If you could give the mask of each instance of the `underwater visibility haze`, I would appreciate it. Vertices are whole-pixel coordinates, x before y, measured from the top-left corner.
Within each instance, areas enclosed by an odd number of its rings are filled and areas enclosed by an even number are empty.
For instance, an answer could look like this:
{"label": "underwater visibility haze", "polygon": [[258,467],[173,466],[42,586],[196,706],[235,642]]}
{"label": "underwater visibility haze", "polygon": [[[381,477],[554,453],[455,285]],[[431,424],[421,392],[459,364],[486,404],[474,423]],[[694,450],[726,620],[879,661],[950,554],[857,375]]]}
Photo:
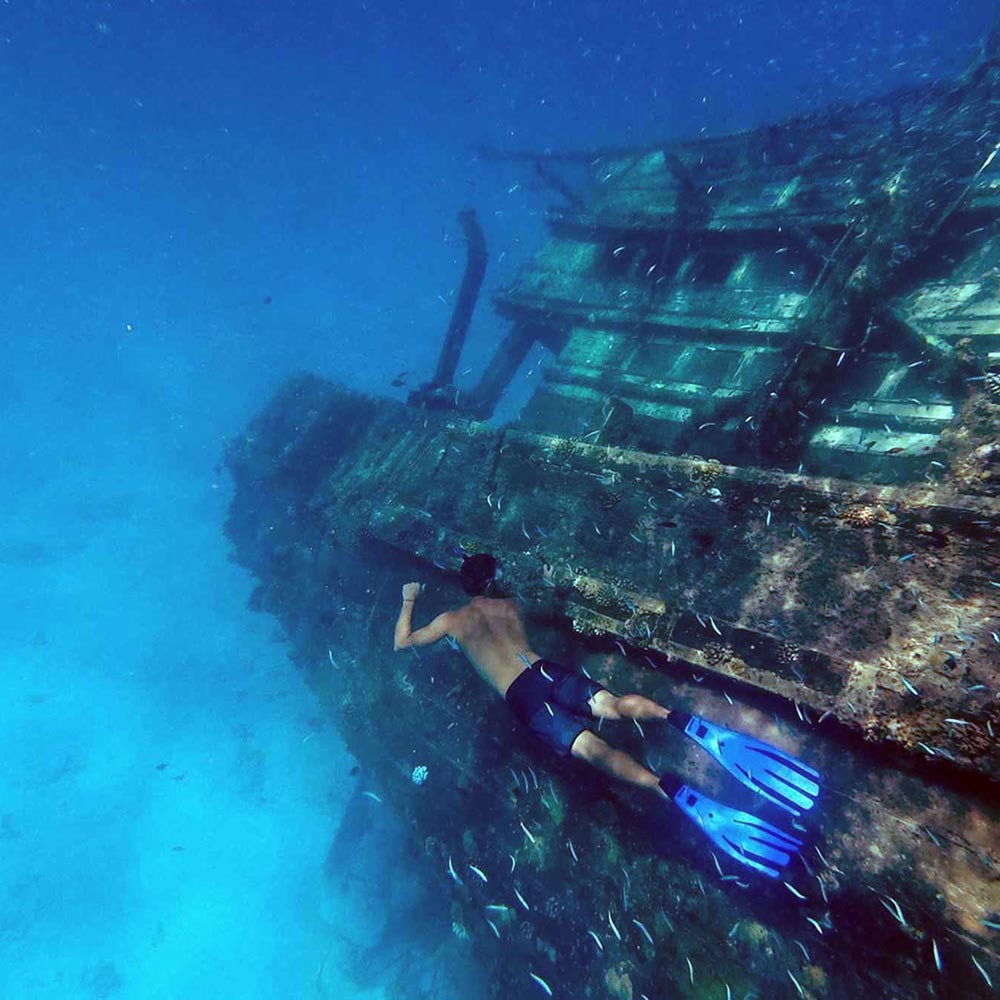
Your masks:
{"label": "underwater visibility haze", "polygon": [[0,8],[2,322],[8,354],[1,404],[0,995],[4,1000],[448,998],[976,998],[1000,987],[1000,29],[988,0],[829,2],[261,2],[7,0]]}

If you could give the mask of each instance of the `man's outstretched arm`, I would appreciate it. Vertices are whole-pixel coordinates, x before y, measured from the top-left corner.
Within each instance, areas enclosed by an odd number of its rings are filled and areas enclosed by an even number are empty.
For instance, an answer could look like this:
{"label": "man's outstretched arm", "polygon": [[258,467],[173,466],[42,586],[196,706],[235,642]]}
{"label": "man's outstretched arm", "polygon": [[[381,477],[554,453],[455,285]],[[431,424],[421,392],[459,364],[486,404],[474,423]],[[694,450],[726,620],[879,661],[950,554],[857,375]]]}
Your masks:
{"label": "man's outstretched arm", "polygon": [[408,647],[428,645],[440,640],[450,633],[451,614],[446,612],[438,616],[428,625],[415,631],[412,630],[412,610],[417,597],[424,587],[418,583],[406,583],[402,590],[402,604],[394,631],[394,651]]}

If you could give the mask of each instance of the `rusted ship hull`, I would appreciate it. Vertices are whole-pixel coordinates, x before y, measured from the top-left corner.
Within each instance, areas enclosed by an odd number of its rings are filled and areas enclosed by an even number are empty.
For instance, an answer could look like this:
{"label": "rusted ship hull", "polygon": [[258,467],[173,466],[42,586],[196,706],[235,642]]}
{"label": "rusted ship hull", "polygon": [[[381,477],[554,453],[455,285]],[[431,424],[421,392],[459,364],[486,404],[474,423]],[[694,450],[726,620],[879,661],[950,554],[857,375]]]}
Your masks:
{"label": "rusted ship hull", "polygon": [[[480,424],[367,400],[312,378],[289,384],[228,454],[237,489],[229,530],[239,559],[261,577],[255,604],[283,621],[294,657],[332,710],[351,750],[374,771],[381,796],[412,823],[415,848],[430,855],[459,924],[494,971],[497,997],[525,995],[532,969],[573,996],[630,995],[683,986],[689,956],[701,980],[771,996],[789,992],[788,969],[815,996],[869,996],[887,982],[899,997],[933,995],[932,938],[956,981],[973,995],[980,978],[970,959],[991,962],[989,919],[1000,906],[996,865],[996,745],[985,728],[998,722],[989,621],[1000,617],[1000,592],[967,570],[995,558],[996,503],[886,487],[868,489],[799,477],[795,482],[699,461],[645,456]],[[393,656],[390,639],[399,584],[410,575],[432,582],[428,614],[458,600],[452,574],[458,545],[490,548],[535,612],[542,645],[587,667],[616,690],[635,690],[796,747],[829,776],[818,842],[796,891],[722,880],[707,850],[678,823],[636,814],[641,805],[571,765],[539,755],[453,650]],[[621,728],[607,737],[657,765],[691,772],[700,764],[668,737]],[[965,588],[961,634],[986,638],[970,645],[950,626],[955,586]],[[489,884],[450,878],[448,859],[487,871]],[[898,901],[906,926],[885,911],[883,897]],[[430,773],[426,785],[412,784],[411,769],[422,764]],[[619,943],[608,927],[608,910],[624,936]],[[597,954],[588,929],[598,932],[605,950]],[[650,930],[652,947],[633,920]]]}
{"label": "rusted ship hull", "polygon": [[[992,169],[1000,130],[998,65],[989,48],[961,81],[737,136],[590,158],[591,186],[553,219],[553,238],[496,305],[514,324],[477,388],[465,395],[448,384],[460,344],[450,330],[445,372],[407,407],[364,397],[308,375],[287,384],[227,452],[236,490],[228,527],[237,559],[260,579],[253,604],[283,622],[292,655],[333,713],[350,748],[371,771],[387,806],[403,816],[450,905],[456,934],[469,935],[500,999],[542,990],[534,974],[561,997],[762,996],[863,997],[986,996],[998,963],[1000,733],[1000,183]],[[416,577],[430,584],[418,612],[432,614],[458,602],[459,552],[491,550],[532,615],[539,648],[587,669],[615,691],[635,691],[759,734],[807,757],[827,778],[813,843],[789,886],[746,882],[678,821],[567,761],[545,758],[513,725],[506,711],[449,648],[393,655],[390,640],[400,583]],[[619,724],[603,734],[655,768],[670,768],[731,799],[702,760],[665,734]],[[533,341],[553,350],[545,381],[513,426],[483,423]]]}

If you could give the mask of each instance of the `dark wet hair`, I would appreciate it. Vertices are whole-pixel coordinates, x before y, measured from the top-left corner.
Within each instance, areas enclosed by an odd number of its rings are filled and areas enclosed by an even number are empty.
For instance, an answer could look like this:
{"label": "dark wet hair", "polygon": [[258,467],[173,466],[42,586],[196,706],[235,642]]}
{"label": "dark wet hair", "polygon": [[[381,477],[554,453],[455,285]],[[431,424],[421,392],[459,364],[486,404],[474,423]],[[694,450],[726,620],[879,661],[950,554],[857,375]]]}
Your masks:
{"label": "dark wet hair", "polygon": [[464,559],[460,572],[460,583],[465,593],[472,597],[485,595],[489,592],[494,581],[498,566],[497,560],[491,555],[487,553],[478,553]]}

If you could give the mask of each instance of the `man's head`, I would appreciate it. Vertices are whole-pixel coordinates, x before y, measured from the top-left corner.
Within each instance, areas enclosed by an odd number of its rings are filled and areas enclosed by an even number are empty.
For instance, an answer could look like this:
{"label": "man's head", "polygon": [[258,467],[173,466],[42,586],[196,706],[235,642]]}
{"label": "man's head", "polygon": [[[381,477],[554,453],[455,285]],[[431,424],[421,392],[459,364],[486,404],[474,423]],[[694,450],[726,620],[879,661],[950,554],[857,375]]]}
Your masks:
{"label": "man's head", "polygon": [[460,572],[460,583],[465,593],[472,597],[481,596],[497,596],[498,592],[496,581],[499,575],[499,569],[497,561],[493,556],[487,553],[478,553],[464,559]]}

